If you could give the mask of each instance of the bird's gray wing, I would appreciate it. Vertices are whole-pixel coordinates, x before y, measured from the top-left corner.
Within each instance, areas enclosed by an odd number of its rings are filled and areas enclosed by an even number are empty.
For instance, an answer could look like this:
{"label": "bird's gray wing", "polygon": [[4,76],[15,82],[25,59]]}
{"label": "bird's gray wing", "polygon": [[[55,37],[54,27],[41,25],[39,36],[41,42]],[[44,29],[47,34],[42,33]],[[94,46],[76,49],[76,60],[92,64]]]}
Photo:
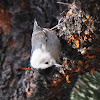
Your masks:
{"label": "bird's gray wing", "polygon": [[31,43],[32,48],[31,52],[32,54],[35,49],[40,49],[38,48],[42,49],[42,46],[45,45],[46,45],[47,39],[47,37],[44,31],[39,31],[37,32],[32,34]]}

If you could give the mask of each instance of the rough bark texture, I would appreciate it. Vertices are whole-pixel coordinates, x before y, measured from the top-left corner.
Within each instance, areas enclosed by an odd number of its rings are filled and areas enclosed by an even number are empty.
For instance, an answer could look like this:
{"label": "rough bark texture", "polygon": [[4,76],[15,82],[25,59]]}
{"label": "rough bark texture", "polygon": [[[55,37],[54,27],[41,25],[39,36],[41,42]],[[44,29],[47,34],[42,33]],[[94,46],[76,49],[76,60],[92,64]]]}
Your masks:
{"label": "rough bark texture", "polygon": [[[62,50],[61,55],[59,59],[59,63],[62,63],[63,59],[67,61],[67,66],[64,64],[66,68],[64,75],[58,72],[62,69],[54,69],[54,70],[50,75],[42,76],[37,73],[38,72],[28,71],[24,71],[20,69],[19,70],[19,66],[27,67],[29,65],[31,46],[31,36],[34,18],[36,18],[40,26],[44,27],[48,27],[50,28],[57,24],[57,22],[59,18],[59,14],[68,7],[65,5],[56,4],[57,0],[1,0],[0,3],[0,41],[1,39],[0,46],[0,57],[1,55],[0,62],[0,100],[62,100],[69,100],[71,91],[74,85],[77,80],[77,75],[79,74],[83,74],[87,71],[90,71],[92,68],[98,70],[98,69],[100,65],[100,44],[99,46],[100,40],[99,28],[100,26],[100,13],[99,0],[89,0],[91,1],[83,0],[76,0],[73,4],[69,6],[69,12],[66,11],[62,13],[62,17],[59,22],[57,26],[56,26],[52,29],[59,37],[61,41],[62,45]],[[65,78],[66,76],[70,76],[71,83],[70,84],[66,82]]]}

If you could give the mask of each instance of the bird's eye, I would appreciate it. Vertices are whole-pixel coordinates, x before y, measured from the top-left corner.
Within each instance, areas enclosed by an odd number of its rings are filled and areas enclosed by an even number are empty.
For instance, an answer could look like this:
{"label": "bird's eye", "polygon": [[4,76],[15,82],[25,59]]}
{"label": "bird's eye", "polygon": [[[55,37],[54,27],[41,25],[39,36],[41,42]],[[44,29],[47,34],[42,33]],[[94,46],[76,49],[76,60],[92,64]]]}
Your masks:
{"label": "bird's eye", "polygon": [[48,64],[48,62],[45,62],[45,64]]}

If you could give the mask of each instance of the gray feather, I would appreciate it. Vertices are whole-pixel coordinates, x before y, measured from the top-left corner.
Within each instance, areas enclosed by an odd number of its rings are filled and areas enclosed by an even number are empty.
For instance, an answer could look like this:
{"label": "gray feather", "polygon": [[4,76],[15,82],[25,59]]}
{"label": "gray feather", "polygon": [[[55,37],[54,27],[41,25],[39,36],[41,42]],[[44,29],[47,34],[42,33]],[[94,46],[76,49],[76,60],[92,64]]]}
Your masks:
{"label": "gray feather", "polygon": [[39,24],[37,23],[36,19],[34,19],[34,24],[33,29],[33,33],[37,31],[41,30],[41,27],[37,25]]}

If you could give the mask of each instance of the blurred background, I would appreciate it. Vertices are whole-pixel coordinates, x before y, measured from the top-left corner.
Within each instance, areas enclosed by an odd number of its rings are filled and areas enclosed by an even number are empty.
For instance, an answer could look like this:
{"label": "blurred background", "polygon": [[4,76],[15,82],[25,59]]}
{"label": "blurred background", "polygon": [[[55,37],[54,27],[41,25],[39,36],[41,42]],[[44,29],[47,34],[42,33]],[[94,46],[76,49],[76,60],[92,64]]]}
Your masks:
{"label": "blurred background", "polygon": [[71,100],[99,100],[100,98],[100,73],[96,72],[94,72],[94,75],[89,74],[91,73],[85,73],[87,74],[78,77],[78,80],[75,85],[72,91],[71,98]]}

